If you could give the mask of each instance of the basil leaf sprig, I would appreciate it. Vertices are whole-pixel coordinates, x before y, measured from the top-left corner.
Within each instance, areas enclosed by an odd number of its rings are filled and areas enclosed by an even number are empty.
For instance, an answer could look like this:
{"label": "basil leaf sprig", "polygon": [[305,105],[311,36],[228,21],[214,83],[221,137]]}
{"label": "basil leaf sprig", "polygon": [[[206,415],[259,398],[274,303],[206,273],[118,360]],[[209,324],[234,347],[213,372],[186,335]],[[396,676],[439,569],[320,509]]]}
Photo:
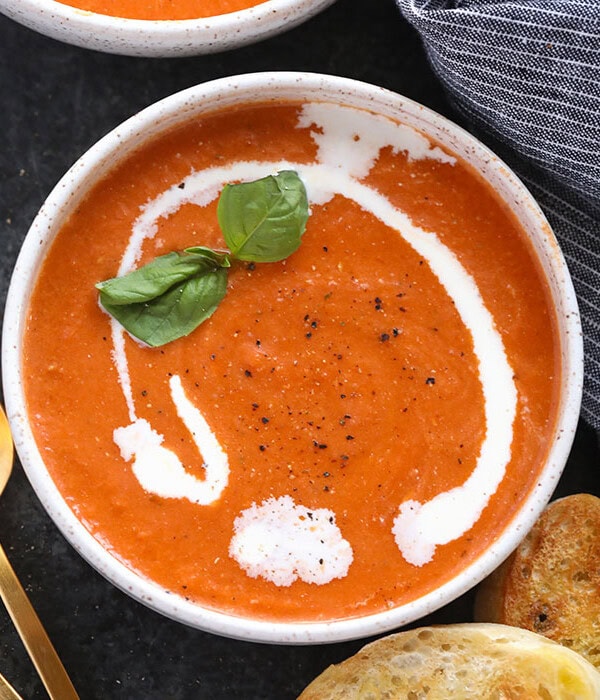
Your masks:
{"label": "basil leaf sprig", "polygon": [[158,347],[189,334],[212,315],[226,294],[228,271],[232,260],[262,263],[281,261],[299,248],[308,217],[308,201],[304,184],[296,172],[287,170],[250,182],[226,185],[222,191],[217,206],[218,222],[229,251],[216,251],[204,246],[197,246],[165,254],[125,275],[96,283],[102,307],[132,335],[151,347]]}
{"label": "basil leaf sprig", "polygon": [[129,333],[150,346],[157,347],[190,333],[201,323],[211,316],[225,295],[227,283],[226,268],[230,266],[229,256],[201,247],[193,247],[159,256],[145,265],[123,276],[107,280],[96,285],[100,292],[100,302],[103,308],[121,324]]}
{"label": "basil leaf sprig", "polygon": [[240,260],[258,262],[275,262],[284,259],[290,255],[299,247],[308,216],[308,203],[305,187],[295,171],[280,171],[277,176],[269,176],[253,182],[226,185],[220,196],[217,209],[218,221],[232,256]]}

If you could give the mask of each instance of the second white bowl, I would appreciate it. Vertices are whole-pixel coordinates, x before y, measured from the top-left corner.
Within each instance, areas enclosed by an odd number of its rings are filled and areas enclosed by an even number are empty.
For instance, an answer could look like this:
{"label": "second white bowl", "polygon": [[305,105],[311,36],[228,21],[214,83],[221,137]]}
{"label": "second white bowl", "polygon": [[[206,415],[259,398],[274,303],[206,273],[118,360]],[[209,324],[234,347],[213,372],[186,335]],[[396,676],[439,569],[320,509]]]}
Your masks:
{"label": "second white bowl", "polygon": [[88,12],[51,0],[0,0],[0,12],[29,28],[54,39],[81,47],[108,53],[144,57],[179,57],[220,52],[263,40],[279,33],[289,30],[307,20],[332,4],[335,0],[268,0],[248,9],[206,18],[183,20],[143,20],[122,18]]}

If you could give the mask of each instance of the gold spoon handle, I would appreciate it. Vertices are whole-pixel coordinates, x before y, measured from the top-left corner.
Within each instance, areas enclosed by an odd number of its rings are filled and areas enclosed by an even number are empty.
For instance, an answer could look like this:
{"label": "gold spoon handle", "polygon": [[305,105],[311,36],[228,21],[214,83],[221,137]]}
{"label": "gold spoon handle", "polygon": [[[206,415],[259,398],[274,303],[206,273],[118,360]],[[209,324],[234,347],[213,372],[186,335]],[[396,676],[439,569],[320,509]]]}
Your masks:
{"label": "gold spoon handle", "polygon": [[22,700],[22,698],[4,677],[0,673],[0,700]]}
{"label": "gold spoon handle", "polygon": [[0,595],[49,695],[52,700],[78,700],[78,696],[54,648],[3,550],[0,545]]}

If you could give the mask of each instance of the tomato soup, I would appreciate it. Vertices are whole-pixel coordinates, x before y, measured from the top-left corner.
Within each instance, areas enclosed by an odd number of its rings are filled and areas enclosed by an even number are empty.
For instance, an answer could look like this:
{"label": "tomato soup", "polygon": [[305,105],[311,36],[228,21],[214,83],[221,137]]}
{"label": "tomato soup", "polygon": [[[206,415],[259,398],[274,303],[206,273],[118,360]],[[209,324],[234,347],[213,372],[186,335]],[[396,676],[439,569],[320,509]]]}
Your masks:
{"label": "tomato soup", "polygon": [[[395,607],[428,593],[475,561],[510,522],[538,480],[556,418],[559,378],[557,324],[544,280],[530,244],[511,211],[471,167],[412,128],[369,112],[328,103],[251,104],[207,114],[154,139],[123,160],[87,195],[56,236],[44,262],[30,303],[23,358],[26,397],[38,447],[61,494],[84,526],[122,562],[170,592],[215,610],[267,620],[310,621],[350,618]],[[282,170],[295,170],[306,185],[311,211],[300,248],[281,263],[232,263],[225,298],[212,316],[188,336],[154,349],[135,341],[99,305],[95,283],[125,273],[162,254],[195,245],[224,248],[215,208],[224,184],[257,179]]]}
{"label": "tomato soup", "polygon": [[58,0],[63,3],[83,10],[116,17],[145,20],[184,20],[216,16],[244,10],[263,3],[267,0],[175,0],[122,0]]}

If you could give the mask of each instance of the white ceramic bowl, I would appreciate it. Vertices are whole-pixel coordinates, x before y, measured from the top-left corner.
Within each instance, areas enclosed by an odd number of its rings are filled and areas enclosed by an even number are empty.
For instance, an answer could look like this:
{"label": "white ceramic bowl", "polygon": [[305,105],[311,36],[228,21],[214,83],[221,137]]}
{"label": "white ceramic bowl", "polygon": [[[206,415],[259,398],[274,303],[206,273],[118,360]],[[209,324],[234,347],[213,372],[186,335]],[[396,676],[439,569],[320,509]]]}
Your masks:
{"label": "white ceramic bowl", "polygon": [[[460,128],[426,108],[387,90],[343,78],[303,73],[263,73],[220,79],[180,92],[142,111],[108,134],[79,159],[53,190],[31,226],[14,270],[7,301],[2,340],[3,383],[7,409],[20,459],[40,500],[61,531],[86,560],[123,591],[161,613],[192,626],[235,638],[282,643],[325,643],[373,635],[405,625],[437,609],[463,594],[491,572],[520,542],[550,498],[566,462],[577,425],[581,396],[583,365],[579,317],[574,292],[561,252],[540,210],[518,179],[496,156]],[[488,179],[520,219],[534,245],[550,285],[560,324],[562,379],[558,419],[548,459],[539,481],[506,530],[478,560],[441,587],[409,604],[360,618],[308,623],[272,623],[207,610],[174,595],[138,575],[119,562],[80,523],[55,486],[34,441],[23,392],[21,356],[26,309],[38,269],[55,234],[89,188],[121,158],[154,135],[204,112],[255,100],[325,99],[387,115],[423,131],[468,161]]]}
{"label": "white ceramic bowl", "polygon": [[33,30],[57,40],[78,46],[108,53],[150,57],[179,57],[219,52],[259,41],[297,26],[332,4],[335,0],[268,0],[248,9],[212,17],[184,20],[155,21],[120,18],[88,12],[51,0],[0,0],[0,12]]}

